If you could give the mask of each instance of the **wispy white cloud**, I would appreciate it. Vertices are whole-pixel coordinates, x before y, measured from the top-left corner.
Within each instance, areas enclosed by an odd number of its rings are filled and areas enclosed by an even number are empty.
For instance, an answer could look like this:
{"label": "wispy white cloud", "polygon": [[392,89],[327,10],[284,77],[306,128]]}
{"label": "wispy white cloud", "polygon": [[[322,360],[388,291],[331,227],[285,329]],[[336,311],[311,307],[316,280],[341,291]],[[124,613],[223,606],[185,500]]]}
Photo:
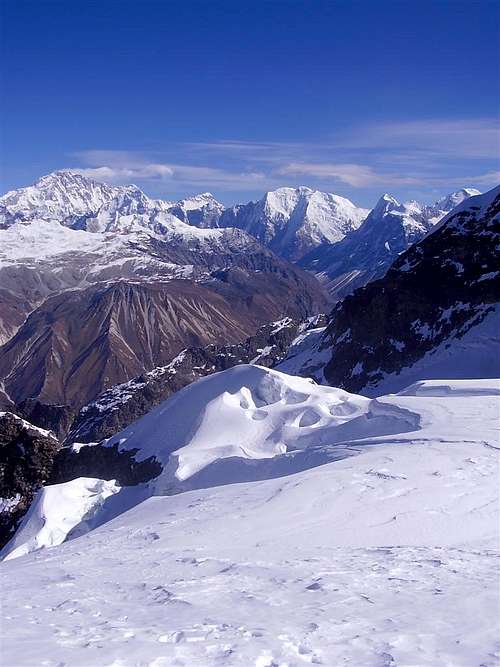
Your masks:
{"label": "wispy white cloud", "polygon": [[92,150],[76,153],[82,162],[94,166],[73,167],[72,170],[96,179],[112,183],[148,182],[159,181],[167,190],[170,185],[174,190],[180,186],[205,188],[211,187],[229,191],[234,190],[257,188],[266,183],[266,175],[262,172],[229,170],[220,168],[185,164],[148,162],[147,155],[140,153],[133,153],[126,151]]}
{"label": "wispy white cloud", "polygon": [[113,183],[118,183],[134,181],[155,180],[163,180],[171,178],[175,172],[167,165],[161,164],[145,164],[138,166],[125,166],[121,167],[113,166],[87,167],[84,168],[78,167],[71,170],[97,180],[102,180]]}
{"label": "wispy white cloud", "polygon": [[221,193],[234,191],[255,193],[285,185],[305,185],[332,190],[337,187],[348,196],[364,190],[373,194],[377,189],[394,189],[402,197],[411,192],[435,191],[471,184],[489,188],[500,181],[498,166],[499,142],[499,124],[496,118],[461,120],[437,119],[371,124],[339,132],[324,142],[291,142],[249,141],[234,139],[172,144],[162,151],[145,152],[106,150],[89,150],[74,154],[80,164],[76,170],[98,179],[116,183],[152,184],[158,190],[176,192],[211,189]]}
{"label": "wispy white cloud", "polygon": [[477,184],[485,186],[494,186],[500,184],[500,171],[490,171],[484,174],[476,176],[470,176],[465,178],[464,182]]}
{"label": "wispy white cloud", "polygon": [[393,174],[388,174],[378,173],[371,167],[366,165],[346,163],[344,164],[322,163],[303,163],[297,162],[286,165],[279,170],[279,174],[289,174],[314,177],[313,178],[337,180],[357,188],[368,187],[376,185],[410,185],[420,184],[420,180],[410,177],[406,177]]}
{"label": "wispy white cloud", "polygon": [[457,156],[464,158],[487,158],[498,159],[500,144],[500,121],[496,118],[480,118],[476,119],[433,119],[371,124],[356,128],[334,142],[339,148],[350,149],[381,149],[390,151],[403,148],[407,154],[417,152],[418,156],[424,153],[442,157]]}

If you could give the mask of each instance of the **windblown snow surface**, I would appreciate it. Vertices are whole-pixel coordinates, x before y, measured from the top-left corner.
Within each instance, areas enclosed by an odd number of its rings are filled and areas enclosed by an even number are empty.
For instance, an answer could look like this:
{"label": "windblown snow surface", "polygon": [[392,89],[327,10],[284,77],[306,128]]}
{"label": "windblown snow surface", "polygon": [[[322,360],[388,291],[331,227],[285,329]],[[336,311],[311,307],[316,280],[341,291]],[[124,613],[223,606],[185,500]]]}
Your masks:
{"label": "windblown snow surface", "polygon": [[[362,667],[492,667],[499,663],[498,622],[500,608],[498,571],[499,527],[499,381],[489,380],[423,381],[397,394],[370,400],[262,368],[244,366],[208,377],[183,390],[119,435],[123,447],[144,445],[144,457],[156,451],[166,468],[150,486],[118,490],[110,482],[107,499],[96,480],[79,480],[71,495],[92,508],[93,525],[115,517],[81,536],[82,526],[71,529],[78,537],[53,548],[40,549],[2,563],[3,623],[2,665],[117,667],[215,666],[294,667],[309,664]],[[33,511],[37,522],[42,513],[46,526],[61,527],[61,506],[56,511]],[[42,491],[45,508],[54,508],[47,494],[64,503],[64,484]],[[178,494],[150,496],[124,513],[124,509],[149,493],[164,493],[176,479]],[[99,502],[88,501],[94,492]]]}

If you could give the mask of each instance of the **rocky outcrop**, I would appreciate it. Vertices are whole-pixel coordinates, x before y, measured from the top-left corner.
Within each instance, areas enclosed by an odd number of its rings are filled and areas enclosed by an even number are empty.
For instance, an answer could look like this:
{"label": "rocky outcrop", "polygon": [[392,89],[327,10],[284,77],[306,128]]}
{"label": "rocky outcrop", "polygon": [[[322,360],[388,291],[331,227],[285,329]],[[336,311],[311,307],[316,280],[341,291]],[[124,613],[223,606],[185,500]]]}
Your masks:
{"label": "rocky outcrop", "polygon": [[134,486],[151,480],[159,475],[164,467],[153,457],[138,461],[134,459],[139,449],[119,451],[119,445],[107,446],[103,443],[95,443],[91,445],[64,447],[59,450],[54,458],[49,484],[58,484],[82,477],[110,480],[116,480],[120,486]]}
{"label": "rocky outcrop", "polygon": [[49,480],[54,459],[60,446],[56,438],[49,432],[36,427],[12,413],[4,412],[0,414],[0,547],[7,543],[15,530],[19,521],[29,507],[38,489]]}
{"label": "rocky outcrop", "polygon": [[70,406],[64,405],[45,404],[36,399],[27,398],[15,407],[15,412],[29,422],[43,429],[50,431],[56,436],[58,440],[62,441],[69,429],[74,419],[74,411]]}

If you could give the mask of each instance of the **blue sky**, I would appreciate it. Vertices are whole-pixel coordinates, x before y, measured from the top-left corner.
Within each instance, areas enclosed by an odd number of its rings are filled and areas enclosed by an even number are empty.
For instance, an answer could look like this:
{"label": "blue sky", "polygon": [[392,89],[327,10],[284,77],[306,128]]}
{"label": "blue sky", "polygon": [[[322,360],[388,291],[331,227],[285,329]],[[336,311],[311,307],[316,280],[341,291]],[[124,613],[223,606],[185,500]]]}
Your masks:
{"label": "blue sky", "polygon": [[225,204],[260,197],[264,191],[284,185],[306,185],[344,195],[361,205],[371,206],[383,191],[400,197],[429,200],[466,184],[484,190],[500,182],[498,155],[499,69],[499,3],[486,0],[414,1],[223,1],[84,0],[5,0],[2,4],[2,32],[1,191],[25,185],[54,169],[72,168],[113,183],[135,182],[149,194],[171,199],[209,189]]}

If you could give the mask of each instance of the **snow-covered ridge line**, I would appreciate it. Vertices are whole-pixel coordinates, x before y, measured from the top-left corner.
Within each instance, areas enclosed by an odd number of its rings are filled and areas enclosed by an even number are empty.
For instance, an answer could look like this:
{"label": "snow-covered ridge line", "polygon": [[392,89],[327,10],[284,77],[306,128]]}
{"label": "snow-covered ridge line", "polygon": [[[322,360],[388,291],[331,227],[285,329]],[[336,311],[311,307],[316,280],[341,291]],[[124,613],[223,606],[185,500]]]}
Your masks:
{"label": "snow-covered ridge line", "polygon": [[[293,260],[298,259],[314,247],[338,242],[349,232],[359,227],[370,211],[356,206],[346,198],[304,187],[292,188],[285,187],[266,193],[261,200],[226,208],[208,192],[174,202],[148,198],[136,185],[112,186],[92,180],[75,171],[64,170],[52,173],[39,179],[34,185],[8,192],[0,198],[0,229],[43,221],[59,224],[67,228],[95,233],[131,234],[141,232],[163,236],[174,233],[193,238],[212,238],[214,229],[221,227],[235,227],[246,231],[279,254]],[[454,206],[478,191],[465,189],[442,198],[430,206],[412,202],[402,205],[389,195],[383,196],[373,211],[383,206],[392,208],[395,215],[423,217],[433,224]]]}

